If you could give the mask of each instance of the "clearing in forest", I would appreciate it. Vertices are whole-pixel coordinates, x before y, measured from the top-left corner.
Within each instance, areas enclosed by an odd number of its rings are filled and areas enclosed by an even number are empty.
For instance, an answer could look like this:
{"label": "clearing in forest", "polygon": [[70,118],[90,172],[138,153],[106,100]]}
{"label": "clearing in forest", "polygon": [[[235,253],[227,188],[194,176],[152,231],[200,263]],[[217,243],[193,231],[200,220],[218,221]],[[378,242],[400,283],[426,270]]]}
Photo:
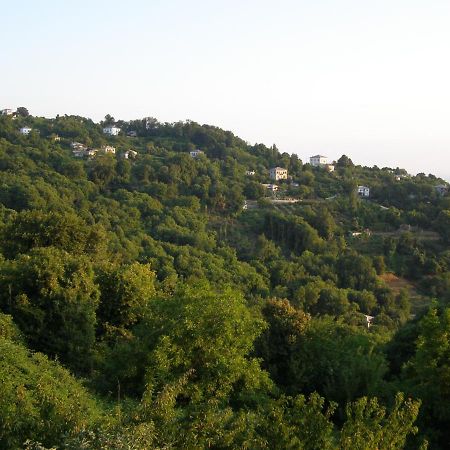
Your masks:
{"label": "clearing in forest", "polygon": [[408,292],[411,303],[411,313],[416,314],[420,310],[428,306],[430,302],[430,298],[422,295],[418,292],[414,284],[402,277],[397,276],[393,273],[389,272],[379,276],[386,284],[390,288],[396,293],[397,293],[404,289]]}

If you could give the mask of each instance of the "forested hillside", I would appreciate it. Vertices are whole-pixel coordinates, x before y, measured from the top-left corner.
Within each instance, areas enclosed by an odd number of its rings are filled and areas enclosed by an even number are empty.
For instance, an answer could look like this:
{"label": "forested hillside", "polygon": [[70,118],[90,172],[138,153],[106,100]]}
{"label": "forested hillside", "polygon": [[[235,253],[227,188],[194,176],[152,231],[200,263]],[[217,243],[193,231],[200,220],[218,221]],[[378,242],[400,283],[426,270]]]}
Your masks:
{"label": "forested hillside", "polygon": [[[262,144],[250,145],[230,132],[193,122],[161,123],[151,118],[126,122],[107,116],[101,124],[78,116],[34,117],[21,107],[14,115],[0,116],[0,447],[6,449],[349,449],[446,449],[450,438],[450,200],[445,181],[424,173],[412,176],[400,168],[357,167],[347,155],[338,159],[332,172]],[[270,167],[287,168],[289,177],[276,182],[278,190],[271,189]],[[368,198],[358,196],[358,185],[371,188]],[[107,127],[117,126],[118,136],[103,133]]]}

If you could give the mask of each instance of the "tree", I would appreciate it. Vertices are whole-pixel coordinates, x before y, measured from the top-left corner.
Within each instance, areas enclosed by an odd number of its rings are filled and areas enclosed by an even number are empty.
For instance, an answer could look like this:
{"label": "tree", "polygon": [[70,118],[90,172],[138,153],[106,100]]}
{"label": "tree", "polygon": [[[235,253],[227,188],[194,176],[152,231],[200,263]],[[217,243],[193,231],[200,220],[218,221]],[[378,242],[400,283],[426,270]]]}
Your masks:
{"label": "tree", "polygon": [[89,368],[95,336],[96,310],[99,296],[91,264],[83,256],[73,256],[63,251],[51,247],[34,249],[27,255],[21,255],[15,260],[6,262],[0,269],[0,307],[12,316],[22,332],[27,342],[33,349],[44,352],[52,357],[58,357],[76,371],[83,371]]}
{"label": "tree", "polygon": [[343,450],[351,450],[355,449],[366,450],[378,449],[381,450],[400,450],[405,448],[405,443],[408,436],[416,434],[418,430],[414,423],[418,414],[421,402],[410,399],[405,400],[403,394],[399,393],[395,399],[395,404],[391,411],[387,414],[386,409],[379,405],[377,398],[369,399],[365,397],[347,405],[346,410],[347,419],[341,431],[339,448]]}
{"label": "tree", "polygon": [[155,273],[152,272],[149,265],[140,264],[136,262],[129,265],[116,265],[110,264],[102,266],[98,270],[97,278],[100,288],[100,304],[98,312],[98,316],[100,320],[101,327],[111,331],[111,327],[123,332],[143,318],[150,301],[155,295]]}
{"label": "tree", "polygon": [[27,108],[23,107],[18,107],[16,111],[16,114],[22,117],[27,117],[29,116],[29,112]]}
{"label": "tree", "polygon": [[420,420],[425,432],[429,432],[433,437],[434,444],[442,445],[444,449],[450,438],[450,412],[448,406],[450,402],[450,342],[449,338],[450,332],[450,308],[440,311],[434,304],[419,323],[419,333],[416,343],[415,354],[405,366],[403,372],[403,377],[407,384],[423,401],[423,406],[420,416]]}
{"label": "tree", "polygon": [[342,155],[338,160],[336,165],[339,167],[345,168],[348,167],[353,167],[354,165],[351,159],[345,155]]}
{"label": "tree", "polygon": [[0,336],[0,416],[0,447],[5,449],[22,448],[26,440],[36,440],[45,445],[52,446],[62,444],[63,436],[77,430],[92,426],[100,417],[101,411],[97,404],[79,382],[65,369],[59,363],[50,361],[42,354],[29,352],[24,346]]}

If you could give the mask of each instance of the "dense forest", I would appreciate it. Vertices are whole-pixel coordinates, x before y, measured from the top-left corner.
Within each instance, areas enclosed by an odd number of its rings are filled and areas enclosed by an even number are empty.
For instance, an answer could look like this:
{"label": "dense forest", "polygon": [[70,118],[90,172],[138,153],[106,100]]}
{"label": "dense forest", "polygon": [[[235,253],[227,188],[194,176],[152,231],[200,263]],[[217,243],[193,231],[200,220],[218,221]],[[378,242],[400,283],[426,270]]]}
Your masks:
{"label": "dense forest", "polygon": [[[347,155],[336,160],[333,172],[263,144],[251,145],[226,130],[193,122],[161,123],[152,118],[122,122],[108,115],[100,124],[79,116],[35,117],[20,107],[15,114],[0,115],[0,447],[6,449],[346,449],[446,449],[450,440],[450,196],[444,180],[425,174],[411,175],[401,168],[357,166]],[[276,166],[288,169],[288,179],[277,181],[278,190],[270,189],[269,169]],[[368,198],[358,196],[359,184],[371,188]],[[117,135],[105,134],[105,127],[117,130]]]}

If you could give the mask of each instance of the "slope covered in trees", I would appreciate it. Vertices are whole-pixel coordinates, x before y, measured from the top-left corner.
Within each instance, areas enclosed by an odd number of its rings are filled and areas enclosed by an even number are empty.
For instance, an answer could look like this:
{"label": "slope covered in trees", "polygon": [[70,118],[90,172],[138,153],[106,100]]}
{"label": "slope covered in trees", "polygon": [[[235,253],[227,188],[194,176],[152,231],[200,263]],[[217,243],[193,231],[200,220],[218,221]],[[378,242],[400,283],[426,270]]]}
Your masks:
{"label": "slope covered in trees", "polygon": [[[0,117],[0,448],[139,448],[360,449],[445,448],[450,438],[449,314],[450,290],[450,197],[435,187],[446,183],[430,175],[409,176],[403,169],[356,167],[346,155],[337,161],[334,173],[302,162],[298,157],[261,144],[250,145],[229,132],[192,122],[164,123],[148,118],[124,123],[107,116],[101,125],[81,117],[61,116],[51,119],[21,114]],[[412,304],[407,290],[392,290],[382,277],[390,271],[412,283],[421,296]],[[279,191],[270,193],[268,169],[277,166],[288,169],[289,179],[278,182]],[[115,124],[121,131],[116,137],[103,134],[102,126]],[[357,185],[370,186],[370,199],[359,198]],[[26,125],[33,130],[25,136],[18,130]]]}

